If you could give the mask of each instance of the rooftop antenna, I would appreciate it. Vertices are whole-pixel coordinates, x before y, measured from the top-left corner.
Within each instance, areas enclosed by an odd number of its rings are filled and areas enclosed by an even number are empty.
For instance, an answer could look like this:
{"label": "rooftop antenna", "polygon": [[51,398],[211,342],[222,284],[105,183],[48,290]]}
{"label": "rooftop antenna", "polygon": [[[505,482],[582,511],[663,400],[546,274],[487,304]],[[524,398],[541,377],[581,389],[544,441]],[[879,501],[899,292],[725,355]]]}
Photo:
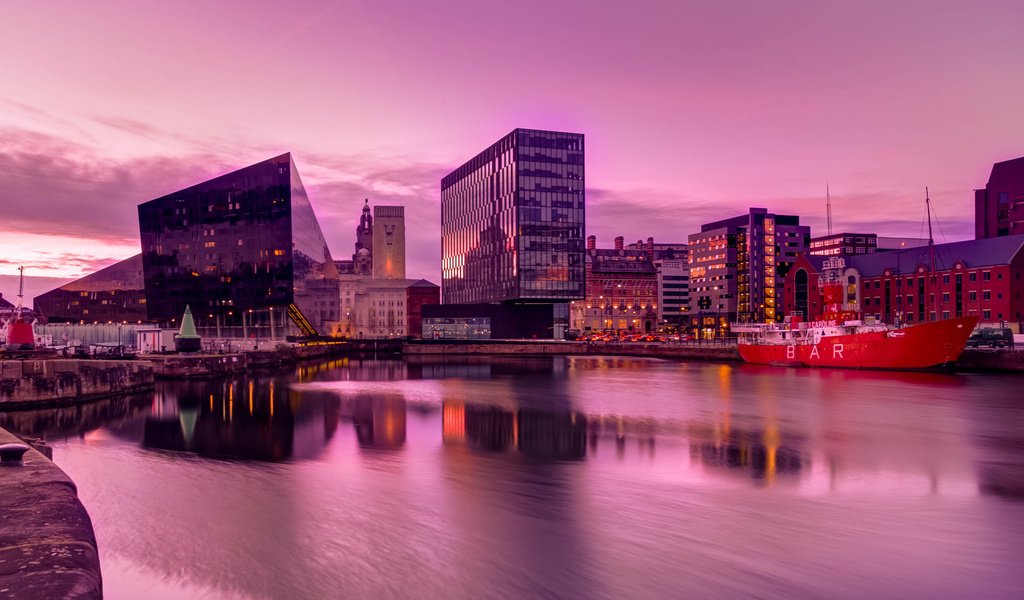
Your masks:
{"label": "rooftop antenna", "polygon": [[832,234],[832,211],[830,197],[829,185],[827,181],[826,182],[827,208],[827,227],[828,235],[831,236]]}

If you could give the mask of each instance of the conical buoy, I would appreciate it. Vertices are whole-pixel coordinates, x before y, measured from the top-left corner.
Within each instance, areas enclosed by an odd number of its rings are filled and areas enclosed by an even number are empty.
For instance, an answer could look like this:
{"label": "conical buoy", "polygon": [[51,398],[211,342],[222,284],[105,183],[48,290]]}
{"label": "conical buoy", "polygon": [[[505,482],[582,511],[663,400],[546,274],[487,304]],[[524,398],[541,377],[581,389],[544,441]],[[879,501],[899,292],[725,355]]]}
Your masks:
{"label": "conical buoy", "polygon": [[189,305],[187,305],[182,320],[182,324],[178,334],[175,338],[175,349],[179,352],[197,352],[201,350],[201,339],[197,332]]}

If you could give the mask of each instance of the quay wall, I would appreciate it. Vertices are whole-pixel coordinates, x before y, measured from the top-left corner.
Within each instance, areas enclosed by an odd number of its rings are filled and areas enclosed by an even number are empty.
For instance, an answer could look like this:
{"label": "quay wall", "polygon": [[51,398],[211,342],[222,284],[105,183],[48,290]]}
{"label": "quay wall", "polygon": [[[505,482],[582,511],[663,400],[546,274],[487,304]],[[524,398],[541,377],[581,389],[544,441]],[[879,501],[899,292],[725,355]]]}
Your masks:
{"label": "quay wall", "polygon": [[152,364],[142,361],[59,359],[22,359],[18,360],[0,360],[0,409],[29,407],[44,403],[49,404],[70,404],[149,388],[154,385],[154,374]]}
{"label": "quay wall", "polygon": [[1024,350],[1018,349],[1014,350],[1006,349],[978,349],[968,348],[962,352],[954,368],[959,371],[998,372],[1011,372],[1024,373]]}
{"label": "quay wall", "polygon": [[[96,540],[90,517],[78,497],[76,485],[61,469],[34,448],[24,454],[22,466],[0,466],[0,598],[102,598],[102,579]],[[0,428],[0,444],[19,443],[18,437]]]}
{"label": "quay wall", "polygon": [[733,361],[741,360],[736,345],[639,344],[635,343],[595,343],[548,341],[451,341],[447,342],[431,341],[405,343],[402,348],[403,355],[462,355],[469,354],[492,355],[613,355],[692,360]]}
{"label": "quay wall", "polygon": [[535,341],[452,341],[448,342],[430,341],[417,341],[404,343],[401,349],[404,355],[464,355],[468,354],[489,355],[550,355],[587,354],[587,347],[584,343],[574,342],[546,341],[541,342]]}
{"label": "quay wall", "polygon": [[742,361],[735,344],[708,345],[672,344],[639,344],[617,343],[588,344],[588,354],[604,354],[685,360],[728,361]]}

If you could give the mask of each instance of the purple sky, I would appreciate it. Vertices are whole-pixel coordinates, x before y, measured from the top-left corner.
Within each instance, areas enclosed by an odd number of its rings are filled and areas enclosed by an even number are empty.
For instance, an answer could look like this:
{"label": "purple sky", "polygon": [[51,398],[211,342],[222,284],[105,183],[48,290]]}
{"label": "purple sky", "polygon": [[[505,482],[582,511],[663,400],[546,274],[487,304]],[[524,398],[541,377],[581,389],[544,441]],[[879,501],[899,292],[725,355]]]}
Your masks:
{"label": "purple sky", "polygon": [[944,241],[968,238],[973,232],[972,188],[983,186],[993,162],[1024,155],[1023,2],[950,2],[604,2],[487,2],[312,1],[303,3],[83,1],[4,2],[0,43],[0,292],[13,297],[9,276],[22,263],[36,276],[75,277],[138,251],[136,204],[288,150],[292,152],[336,258],[350,255],[362,200],[407,206],[408,275],[439,279],[439,178],[517,126],[584,132],[587,136],[588,231],[609,247],[614,235],[682,242],[705,221],[728,217],[755,206],[796,214],[823,234],[825,181],[831,186],[835,228],[915,237],[921,234],[923,187],[929,185]]}

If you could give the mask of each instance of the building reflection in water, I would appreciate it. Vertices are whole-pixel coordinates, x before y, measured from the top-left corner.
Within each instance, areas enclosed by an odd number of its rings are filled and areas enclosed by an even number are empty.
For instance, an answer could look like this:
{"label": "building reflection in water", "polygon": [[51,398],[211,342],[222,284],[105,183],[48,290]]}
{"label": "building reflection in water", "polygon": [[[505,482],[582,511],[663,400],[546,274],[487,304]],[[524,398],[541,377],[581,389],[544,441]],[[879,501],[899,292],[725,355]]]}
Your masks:
{"label": "building reflection in water", "polygon": [[150,394],[129,394],[71,406],[32,410],[0,411],[0,427],[17,434],[51,440],[74,436],[81,436],[93,430],[103,427],[114,430],[131,429],[131,424],[140,420],[150,406],[151,398]]}
{"label": "building reflection in water", "polygon": [[339,416],[339,401],[334,395],[315,391],[299,392],[288,390],[287,385],[278,381],[246,378],[222,381],[165,382],[157,386],[150,415],[145,420],[143,443],[146,448],[191,452],[202,456],[273,461],[313,457],[321,451],[336,430]]}
{"label": "building reflection in water", "polygon": [[514,450],[531,458],[563,460],[578,460],[586,457],[587,447],[587,419],[581,414],[569,410],[549,411],[533,408],[511,410],[496,406],[445,400],[442,407],[442,438],[445,444],[451,446],[464,446],[472,449],[490,452],[504,452]]}
{"label": "building reflection in water", "polygon": [[359,445],[365,448],[400,449],[406,442],[406,416],[407,408],[405,399],[399,394],[384,394],[371,396],[363,395],[356,396],[352,402],[352,420]]}
{"label": "building reflection in water", "polygon": [[695,460],[708,467],[746,471],[752,478],[771,482],[779,475],[796,475],[807,464],[808,460],[793,440],[783,441],[777,429],[769,428],[762,430],[742,431],[733,429],[719,439],[701,439],[699,431],[696,439],[691,438],[690,449],[691,460]]}

